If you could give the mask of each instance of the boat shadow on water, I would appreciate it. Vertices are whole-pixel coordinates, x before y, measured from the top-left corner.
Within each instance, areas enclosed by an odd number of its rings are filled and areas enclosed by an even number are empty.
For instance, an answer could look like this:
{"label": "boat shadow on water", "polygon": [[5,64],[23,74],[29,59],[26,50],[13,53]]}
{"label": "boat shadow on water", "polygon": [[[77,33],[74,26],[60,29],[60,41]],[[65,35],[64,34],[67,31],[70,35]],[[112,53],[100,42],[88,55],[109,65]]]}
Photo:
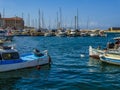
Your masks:
{"label": "boat shadow on water", "polygon": [[39,66],[39,68],[37,67],[29,68],[21,69],[10,71],[4,72],[0,72],[0,82],[1,80],[1,79],[6,78],[37,78],[41,77],[41,73],[44,72],[47,74],[47,72],[48,74],[51,67],[51,65],[49,64],[45,64],[47,65]]}
{"label": "boat shadow on water", "polygon": [[35,68],[37,67],[27,69],[23,69],[11,71],[3,72],[0,73],[0,90],[16,90],[17,89],[18,90],[18,86],[16,85],[22,84],[24,82],[31,82],[32,79],[33,81],[36,80],[45,81],[43,80],[48,80],[50,71],[50,67],[52,66],[48,65],[43,65],[45,66],[41,66],[40,69]]}

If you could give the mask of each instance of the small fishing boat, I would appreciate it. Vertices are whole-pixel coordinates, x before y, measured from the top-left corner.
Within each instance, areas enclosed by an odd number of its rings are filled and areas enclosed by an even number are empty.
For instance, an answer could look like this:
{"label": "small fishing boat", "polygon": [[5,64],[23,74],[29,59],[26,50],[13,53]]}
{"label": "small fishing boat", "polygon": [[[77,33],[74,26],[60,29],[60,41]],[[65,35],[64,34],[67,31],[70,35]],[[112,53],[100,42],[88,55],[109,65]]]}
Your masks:
{"label": "small fishing boat", "polygon": [[[100,49],[100,47],[96,48],[94,48],[91,46],[89,46],[89,56],[95,58],[99,59],[99,55],[105,53],[106,52],[111,53],[120,53],[120,41],[120,37],[116,37],[112,39],[114,40],[112,42],[108,42],[107,45],[108,46],[104,49]],[[119,51],[119,52],[118,52],[118,51]]]}
{"label": "small fishing boat", "polygon": [[99,55],[105,53],[106,51],[107,50],[102,50],[98,48],[94,48],[91,46],[89,46],[89,56],[94,58],[99,59]]}
{"label": "small fishing boat", "polygon": [[39,51],[35,49],[34,52],[25,54],[26,55],[20,55],[18,51],[19,50],[17,50],[12,47],[2,47],[4,48],[0,49],[0,72],[10,71],[19,69],[28,68],[35,67],[40,68],[41,65],[50,64],[51,60],[51,59],[47,51],[44,51],[40,53]]}
{"label": "small fishing boat", "polygon": [[113,53],[106,53],[104,54],[99,56],[101,61],[107,63],[116,65],[120,65],[120,53],[115,53],[117,54]]}
{"label": "small fishing boat", "polygon": [[12,41],[14,36],[11,32],[10,30],[6,30],[0,29],[0,39],[6,41]]}

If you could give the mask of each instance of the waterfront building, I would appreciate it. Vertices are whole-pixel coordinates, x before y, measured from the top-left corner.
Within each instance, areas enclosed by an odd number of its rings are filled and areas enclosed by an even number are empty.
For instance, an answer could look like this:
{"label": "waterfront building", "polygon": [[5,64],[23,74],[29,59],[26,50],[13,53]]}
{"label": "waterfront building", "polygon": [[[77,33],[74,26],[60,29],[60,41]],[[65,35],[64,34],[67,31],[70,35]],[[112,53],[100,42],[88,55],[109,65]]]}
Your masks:
{"label": "waterfront building", "polygon": [[0,27],[5,28],[9,28],[7,27],[14,29],[23,29],[24,27],[24,22],[23,18],[18,17],[16,16],[17,17],[7,18],[2,18],[0,14]]}
{"label": "waterfront building", "polygon": [[107,32],[112,33],[120,33],[120,27],[112,27],[108,28],[109,29],[105,31]]}

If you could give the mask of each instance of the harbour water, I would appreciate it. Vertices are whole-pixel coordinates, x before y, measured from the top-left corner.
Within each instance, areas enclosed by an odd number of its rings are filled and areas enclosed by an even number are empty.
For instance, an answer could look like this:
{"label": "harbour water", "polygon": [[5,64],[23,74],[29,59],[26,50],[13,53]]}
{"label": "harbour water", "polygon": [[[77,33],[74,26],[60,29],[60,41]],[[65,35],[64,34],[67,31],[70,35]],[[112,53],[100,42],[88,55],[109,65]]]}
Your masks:
{"label": "harbour water", "polygon": [[[100,46],[103,48],[105,47],[107,42],[115,36],[110,35],[107,37],[39,37],[25,36],[19,37],[15,36],[13,42],[16,46],[17,49],[19,50],[20,54],[31,52],[33,48],[37,48],[41,51],[47,49],[52,59],[52,63],[51,66],[45,66],[38,70],[35,68],[31,69],[27,69],[15,71],[10,72],[0,73],[0,90],[108,90],[106,89],[113,90],[119,90],[120,88],[120,66],[116,66],[105,64],[107,63],[102,63],[98,60],[90,58],[89,57],[88,53],[89,55],[88,49],[90,44],[91,45],[95,47]],[[81,53],[85,57],[80,57]],[[115,35],[118,36],[120,35]]]}

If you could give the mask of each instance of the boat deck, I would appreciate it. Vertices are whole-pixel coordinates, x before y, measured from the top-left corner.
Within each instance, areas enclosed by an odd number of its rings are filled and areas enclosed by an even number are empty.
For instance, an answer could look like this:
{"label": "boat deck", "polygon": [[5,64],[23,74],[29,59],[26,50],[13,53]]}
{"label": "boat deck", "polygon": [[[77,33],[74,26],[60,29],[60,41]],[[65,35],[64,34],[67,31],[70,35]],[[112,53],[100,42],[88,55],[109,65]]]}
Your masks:
{"label": "boat deck", "polygon": [[23,55],[19,58],[21,59],[11,60],[0,60],[0,65],[11,64],[24,62],[29,61],[36,60],[40,58],[42,59],[43,58],[47,56],[45,55],[39,57],[32,54],[26,54],[24,55]]}
{"label": "boat deck", "polygon": [[26,61],[27,60],[28,61],[37,60],[37,59],[46,57],[46,55],[40,56],[41,57],[37,56],[36,56],[32,54],[29,54],[21,56],[21,59]]}

